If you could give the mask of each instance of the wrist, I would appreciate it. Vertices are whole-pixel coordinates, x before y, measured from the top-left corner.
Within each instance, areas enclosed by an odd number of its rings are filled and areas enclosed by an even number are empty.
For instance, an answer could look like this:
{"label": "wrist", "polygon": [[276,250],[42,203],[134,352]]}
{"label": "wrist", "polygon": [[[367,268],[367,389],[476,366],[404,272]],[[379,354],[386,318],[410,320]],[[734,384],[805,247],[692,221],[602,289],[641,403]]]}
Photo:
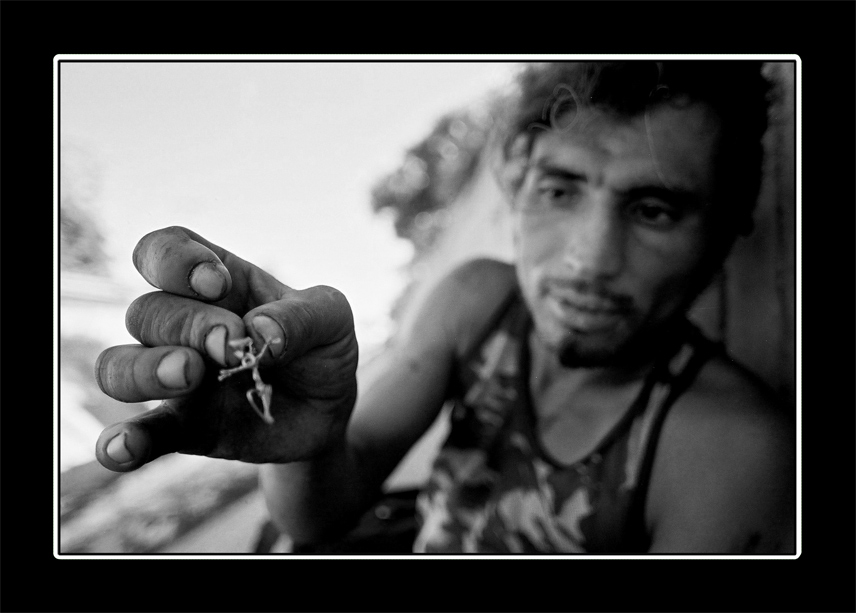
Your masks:
{"label": "wrist", "polygon": [[264,464],[260,466],[260,482],[271,518],[280,531],[296,542],[305,543],[318,542],[342,530],[348,523],[353,513],[349,510],[355,507],[354,496],[360,489],[353,475],[353,466],[349,465],[347,448],[343,439],[336,444],[331,445],[310,459],[285,463]]}

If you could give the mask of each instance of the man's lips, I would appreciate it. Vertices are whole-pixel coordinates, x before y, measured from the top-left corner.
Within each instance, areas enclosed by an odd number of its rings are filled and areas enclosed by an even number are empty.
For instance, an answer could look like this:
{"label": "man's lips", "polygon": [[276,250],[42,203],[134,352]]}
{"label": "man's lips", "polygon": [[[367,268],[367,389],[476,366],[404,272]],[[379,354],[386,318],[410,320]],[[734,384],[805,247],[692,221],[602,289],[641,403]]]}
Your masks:
{"label": "man's lips", "polygon": [[560,299],[552,295],[548,295],[546,299],[547,308],[556,319],[565,326],[584,331],[592,331],[610,328],[622,318],[622,312],[614,309],[594,309],[578,306]]}
{"label": "man's lips", "polygon": [[544,296],[546,305],[551,314],[564,326],[577,330],[591,332],[602,331],[612,328],[628,314],[629,308],[624,301],[598,295],[582,294],[578,292],[554,288],[547,291]]}
{"label": "man's lips", "polygon": [[548,296],[552,298],[562,305],[576,310],[594,313],[613,314],[621,313],[624,309],[617,303],[611,300],[589,296],[582,296],[559,292],[549,292]]}

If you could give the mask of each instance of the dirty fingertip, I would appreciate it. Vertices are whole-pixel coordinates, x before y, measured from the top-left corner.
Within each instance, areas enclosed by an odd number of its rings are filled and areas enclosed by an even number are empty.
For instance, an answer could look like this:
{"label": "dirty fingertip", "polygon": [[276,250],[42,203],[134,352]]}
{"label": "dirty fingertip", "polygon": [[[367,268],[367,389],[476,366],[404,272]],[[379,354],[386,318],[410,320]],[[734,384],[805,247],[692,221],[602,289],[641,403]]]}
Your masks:
{"label": "dirty fingertip", "polygon": [[108,457],[116,463],[119,464],[124,464],[133,460],[134,456],[128,448],[127,445],[127,433],[122,431],[113,438],[108,444],[105,451]]}
{"label": "dirty fingertip", "polygon": [[[151,445],[145,432],[131,424],[123,424],[111,432],[105,431],[100,438],[99,442],[96,446],[96,457],[102,465],[111,470],[119,472],[124,472],[136,469],[147,461]],[[106,438],[107,442],[103,443]]]}
{"label": "dirty fingertip", "polygon": [[268,349],[274,357],[281,356],[285,348],[286,342],[285,334],[281,326],[272,318],[266,315],[259,315],[255,316],[252,320],[252,326],[265,343],[268,343]]}
{"label": "dirty fingertip", "polygon": [[230,277],[227,269],[222,264],[214,262],[202,262],[194,267],[191,272],[189,278],[189,283],[192,290],[203,297],[212,300],[217,300],[223,298],[230,288]]}
{"label": "dirty fingertip", "polygon": [[228,365],[226,355],[226,343],[228,339],[227,328],[221,324],[211,329],[206,336],[204,341],[204,345],[207,355],[219,364],[224,367]]}

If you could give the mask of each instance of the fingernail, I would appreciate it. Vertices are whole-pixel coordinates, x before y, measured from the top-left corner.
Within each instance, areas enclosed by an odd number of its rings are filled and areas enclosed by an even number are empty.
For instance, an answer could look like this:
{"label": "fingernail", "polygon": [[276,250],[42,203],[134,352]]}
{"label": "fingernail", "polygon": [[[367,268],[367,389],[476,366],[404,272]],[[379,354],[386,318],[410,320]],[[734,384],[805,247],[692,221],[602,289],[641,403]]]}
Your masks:
{"label": "fingernail", "polygon": [[107,455],[115,462],[119,464],[124,464],[134,459],[132,454],[126,445],[126,433],[123,431],[112,439],[107,446],[106,451]]}
{"label": "fingernail", "polygon": [[188,362],[187,357],[184,351],[173,351],[162,358],[157,367],[156,374],[159,381],[164,387],[172,389],[181,389],[186,388],[189,384],[186,371]]}
{"label": "fingernail", "polygon": [[283,352],[285,348],[285,336],[284,332],[278,323],[270,317],[265,315],[256,315],[252,321],[252,325],[255,330],[265,341],[270,343],[268,349],[274,357],[280,356]]}
{"label": "fingernail", "polygon": [[190,284],[192,289],[202,296],[211,299],[220,299],[226,286],[227,273],[226,268],[221,264],[205,262],[197,265],[191,272],[190,277]]}
{"label": "fingernail", "polygon": [[204,345],[208,356],[223,366],[227,366],[225,352],[227,333],[225,326],[220,325],[213,328],[208,334],[205,339]]}

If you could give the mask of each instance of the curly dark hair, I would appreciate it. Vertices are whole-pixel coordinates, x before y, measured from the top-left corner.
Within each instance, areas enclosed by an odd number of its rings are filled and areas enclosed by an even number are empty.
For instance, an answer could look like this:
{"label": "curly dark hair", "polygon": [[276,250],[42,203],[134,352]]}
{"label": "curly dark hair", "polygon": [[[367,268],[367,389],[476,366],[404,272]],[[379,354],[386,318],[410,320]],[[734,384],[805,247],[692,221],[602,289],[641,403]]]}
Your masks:
{"label": "curly dark hair", "polygon": [[748,234],[752,228],[752,215],[760,188],[764,153],[762,139],[767,128],[771,85],[763,75],[763,62],[751,60],[681,60],[659,61],[630,60],[619,62],[564,62],[527,64],[517,77],[518,93],[507,110],[501,144],[508,188],[515,193],[522,182],[523,163],[527,158],[538,130],[556,127],[575,108],[592,106],[628,117],[638,116],[658,105],[681,105],[688,100],[706,102],[719,114],[722,127],[722,141],[718,161],[729,180],[720,193],[722,220],[735,233]]}

